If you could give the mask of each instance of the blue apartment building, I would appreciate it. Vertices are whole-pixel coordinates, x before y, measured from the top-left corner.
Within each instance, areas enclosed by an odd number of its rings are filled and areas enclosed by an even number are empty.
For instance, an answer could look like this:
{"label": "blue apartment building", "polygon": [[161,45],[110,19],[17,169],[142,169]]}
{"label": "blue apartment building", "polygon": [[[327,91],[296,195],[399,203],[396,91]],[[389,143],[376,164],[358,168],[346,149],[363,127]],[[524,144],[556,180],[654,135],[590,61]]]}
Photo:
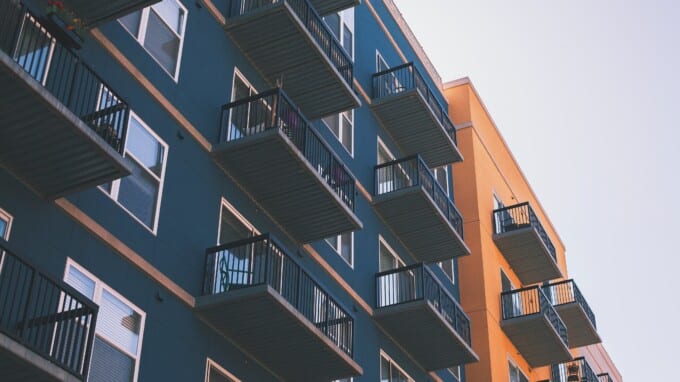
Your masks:
{"label": "blue apartment building", "polygon": [[470,321],[458,303],[457,258],[469,254],[454,197],[450,164],[463,160],[437,74],[391,0],[39,0],[0,0],[0,381],[305,381],[465,381],[463,365],[477,361],[470,336]]}

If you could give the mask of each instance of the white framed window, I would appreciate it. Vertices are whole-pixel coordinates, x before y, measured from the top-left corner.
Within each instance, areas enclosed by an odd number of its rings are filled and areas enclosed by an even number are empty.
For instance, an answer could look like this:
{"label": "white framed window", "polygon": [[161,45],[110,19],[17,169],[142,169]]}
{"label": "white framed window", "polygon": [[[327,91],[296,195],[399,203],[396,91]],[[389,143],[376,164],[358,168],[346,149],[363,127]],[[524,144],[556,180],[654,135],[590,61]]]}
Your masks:
{"label": "white framed window", "polygon": [[435,178],[449,198],[451,196],[450,183],[450,166],[444,165],[445,166],[438,167],[432,170]]}
{"label": "white framed window", "polygon": [[353,267],[354,243],[354,232],[350,232],[342,234],[332,237],[324,239],[344,261],[351,267]]}
{"label": "white framed window", "polygon": [[508,360],[509,374],[509,381],[512,382],[528,382],[528,378],[526,376],[514,362],[509,358]]}
{"label": "white framed window", "polygon": [[[416,295],[415,284],[416,286],[416,276],[413,271],[402,271],[404,270],[381,275],[379,279],[379,289],[378,302],[379,306],[388,306],[413,300]],[[405,263],[385,240],[379,234],[379,246],[378,250],[379,264],[379,272],[386,272],[405,267]]]}
{"label": "white framed window", "polygon": [[331,131],[350,155],[353,157],[354,153],[353,149],[354,147],[353,140],[354,142],[354,110],[350,110],[323,118],[322,121]]}
{"label": "white framed window", "polygon": [[179,0],[164,0],[160,2],[122,17],[118,20],[124,27],[145,49],[158,64],[177,82],[180,68],[188,11]]}
{"label": "white framed window", "polygon": [[236,377],[231,373],[211,359],[207,358],[206,369],[205,382],[241,382],[241,380]]}
{"label": "white framed window", "polygon": [[376,50],[376,73],[377,73],[390,69],[390,67],[380,52]]}
{"label": "white framed window", "polygon": [[414,382],[414,380],[398,365],[383,351],[381,349],[380,354],[380,382]]}
{"label": "white framed window", "polygon": [[443,270],[447,277],[451,282],[453,284],[455,284],[454,260],[455,259],[450,259],[452,260],[446,260],[438,263],[439,267]]}
{"label": "white framed window", "polygon": [[461,377],[461,366],[453,366],[455,367],[451,367],[447,368],[448,372],[457,380],[455,381],[460,381]]}
{"label": "white framed window", "polygon": [[129,159],[133,166],[133,173],[128,176],[100,186],[102,190],[106,193],[137,221],[156,235],[163,188],[168,151],[168,145],[157,135],[135,114],[131,112],[130,114],[124,152],[124,156]]}
{"label": "white framed window", "polygon": [[379,258],[379,272],[388,271],[406,266],[404,262],[382,236],[383,235],[379,235],[379,246],[378,250]]}
{"label": "white framed window", "polygon": [[93,382],[102,381],[129,381],[136,382],[138,373],[146,314],[140,309],[68,257],[64,278],[67,283],[97,304],[99,308],[88,376],[88,380]]}
{"label": "white framed window", "polygon": [[387,147],[382,140],[378,137],[377,140],[377,163],[378,165],[395,160],[395,156],[392,153]]}
{"label": "white framed window", "polygon": [[13,218],[9,213],[4,210],[5,209],[0,208],[0,238],[7,240],[9,239]]}
{"label": "white framed window", "polygon": [[230,203],[223,197],[220,204],[220,219],[218,223],[218,236],[217,245],[224,244],[241,240],[256,236],[260,234],[259,230],[252,224]]}

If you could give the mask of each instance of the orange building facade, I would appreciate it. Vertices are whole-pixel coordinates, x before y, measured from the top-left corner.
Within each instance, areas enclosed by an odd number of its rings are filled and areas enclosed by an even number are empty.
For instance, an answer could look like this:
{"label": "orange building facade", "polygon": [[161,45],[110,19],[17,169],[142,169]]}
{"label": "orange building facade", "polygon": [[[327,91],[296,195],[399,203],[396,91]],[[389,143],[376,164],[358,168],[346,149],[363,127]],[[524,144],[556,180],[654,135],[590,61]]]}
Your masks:
{"label": "orange building facade", "polygon": [[622,377],[603,346],[597,332],[595,316],[586,299],[567,271],[564,244],[550,221],[470,80],[465,78],[445,84],[444,91],[449,104],[449,113],[458,130],[458,146],[465,160],[452,166],[456,179],[465,179],[454,184],[456,203],[464,218],[465,240],[473,255],[459,259],[461,301],[472,322],[473,346],[481,362],[466,365],[467,382],[543,381],[559,382],[622,382]]}

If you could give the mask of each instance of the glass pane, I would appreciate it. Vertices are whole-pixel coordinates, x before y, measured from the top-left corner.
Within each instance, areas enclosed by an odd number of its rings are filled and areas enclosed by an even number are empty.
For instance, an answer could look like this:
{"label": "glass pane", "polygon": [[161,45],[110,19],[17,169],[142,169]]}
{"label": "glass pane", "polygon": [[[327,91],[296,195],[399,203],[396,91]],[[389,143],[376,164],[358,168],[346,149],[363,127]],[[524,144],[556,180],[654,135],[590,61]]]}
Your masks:
{"label": "glass pane", "polygon": [[100,338],[96,337],[94,343],[90,368],[89,372],[88,381],[93,382],[132,382],[134,378],[135,360],[131,358]]}
{"label": "glass pane", "polygon": [[165,149],[156,138],[151,135],[133,116],[130,121],[126,146],[126,151],[132,153],[136,159],[148,169],[159,177],[161,176]]}
{"label": "glass pane", "polygon": [[322,119],[323,121],[329,128],[338,139],[340,139],[340,124],[339,120],[338,115],[333,115]]}
{"label": "glass pane", "polygon": [[95,282],[88,277],[78,269],[70,265],[66,278],[65,282],[87,297],[92,300],[94,299]]}
{"label": "glass pane", "polygon": [[137,354],[139,335],[141,328],[141,316],[126,304],[114,296],[106,290],[102,290],[102,295],[96,329],[97,333],[104,335],[107,340],[131,354]]}
{"label": "glass pane", "polygon": [[381,357],[380,382],[390,382],[390,362],[386,359],[383,357]]}
{"label": "glass pane", "polygon": [[332,15],[325,16],[324,19],[329,28],[334,35],[338,40],[339,42],[340,38],[340,16],[337,14],[330,14]]}
{"label": "glass pane", "polygon": [[454,280],[454,273],[453,260],[447,260],[449,261],[444,261],[439,264],[449,279],[453,282]]}
{"label": "glass pane", "polygon": [[124,27],[136,38],[138,38],[140,25],[141,21],[142,11],[141,10],[131,13],[120,18],[119,20]]}
{"label": "glass pane", "polygon": [[394,257],[391,253],[382,242],[380,242],[379,249],[379,271],[381,272],[391,270],[396,268],[396,261]]}
{"label": "glass pane", "polygon": [[150,228],[153,226],[155,217],[156,204],[159,186],[158,181],[146,172],[135,160],[129,161],[133,166],[133,170],[132,174],[121,179],[119,189],[118,201],[130,212]]}
{"label": "glass pane", "polygon": [[0,219],[0,237],[2,238],[6,238],[6,232],[8,224],[8,222],[1,218]]}
{"label": "glass pane", "polygon": [[174,0],[164,0],[159,3],[153,5],[152,8],[167,24],[169,26],[179,35],[182,35],[182,26],[184,15],[184,11],[179,7],[178,3]]}
{"label": "glass pane", "polygon": [[347,262],[351,264],[352,260],[352,233],[347,233],[340,236],[340,241],[341,245],[340,250],[340,254]]}
{"label": "glass pane", "polygon": [[352,152],[353,140],[353,128],[351,116],[351,113],[346,112],[342,114],[342,122],[343,120],[342,129],[342,133],[341,142],[349,152]]}
{"label": "glass pane", "polygon": [[174,75],[177,63],[179,51],[180,40],[163,22],[155,12],[150,11],[148,21],[146,35],[144,45],[148,50],[169,73]]}
{"label": "glass pane", "polygon": [[353,57],[353,37],[352,33],[346,25],[343,25],[343,46],[346,51],[350,57]]}
{"label": "glass pane", "polygon": [[211,367],[209,374],[209,377],[208,382],[232,382],[234,381],[221,373],[215,368]]}
{"label": "glass pane", "polygon": [[247,226],[227,208],[223,206],[221,212],[221,217],[219,239],[219,244],[224,244],[233,242],[253,236],[251,228]]}
{"label": "glass pane", "polygon": [[334,237],[326,238],[326,240],[331,247],[335,250],[337,251],[338,249],[338,244],[340,237],[338,236],[332,236]]}

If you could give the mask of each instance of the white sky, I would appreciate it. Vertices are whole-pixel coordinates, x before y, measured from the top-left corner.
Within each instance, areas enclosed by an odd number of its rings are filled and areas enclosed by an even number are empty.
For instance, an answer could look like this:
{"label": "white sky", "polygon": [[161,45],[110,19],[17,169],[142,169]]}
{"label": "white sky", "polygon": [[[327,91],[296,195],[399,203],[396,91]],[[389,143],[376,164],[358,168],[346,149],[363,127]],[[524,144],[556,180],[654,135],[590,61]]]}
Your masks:
{"label": "white sky", "polygon": [[445,82],[469,75],[567,247],[569,270],[597,316],[598,330],[610,354],[627,382],[665,380],[676,375],[679,336],[680,302],[674,292],[677,286],[680,253],[673,244],[680,235],[680,197],[676,197],[680,172],[680,135],[677,124],[680,90],[680,2],[671,0],[572,0],[550,1],[528,0],[509,1],[395,0]]}

